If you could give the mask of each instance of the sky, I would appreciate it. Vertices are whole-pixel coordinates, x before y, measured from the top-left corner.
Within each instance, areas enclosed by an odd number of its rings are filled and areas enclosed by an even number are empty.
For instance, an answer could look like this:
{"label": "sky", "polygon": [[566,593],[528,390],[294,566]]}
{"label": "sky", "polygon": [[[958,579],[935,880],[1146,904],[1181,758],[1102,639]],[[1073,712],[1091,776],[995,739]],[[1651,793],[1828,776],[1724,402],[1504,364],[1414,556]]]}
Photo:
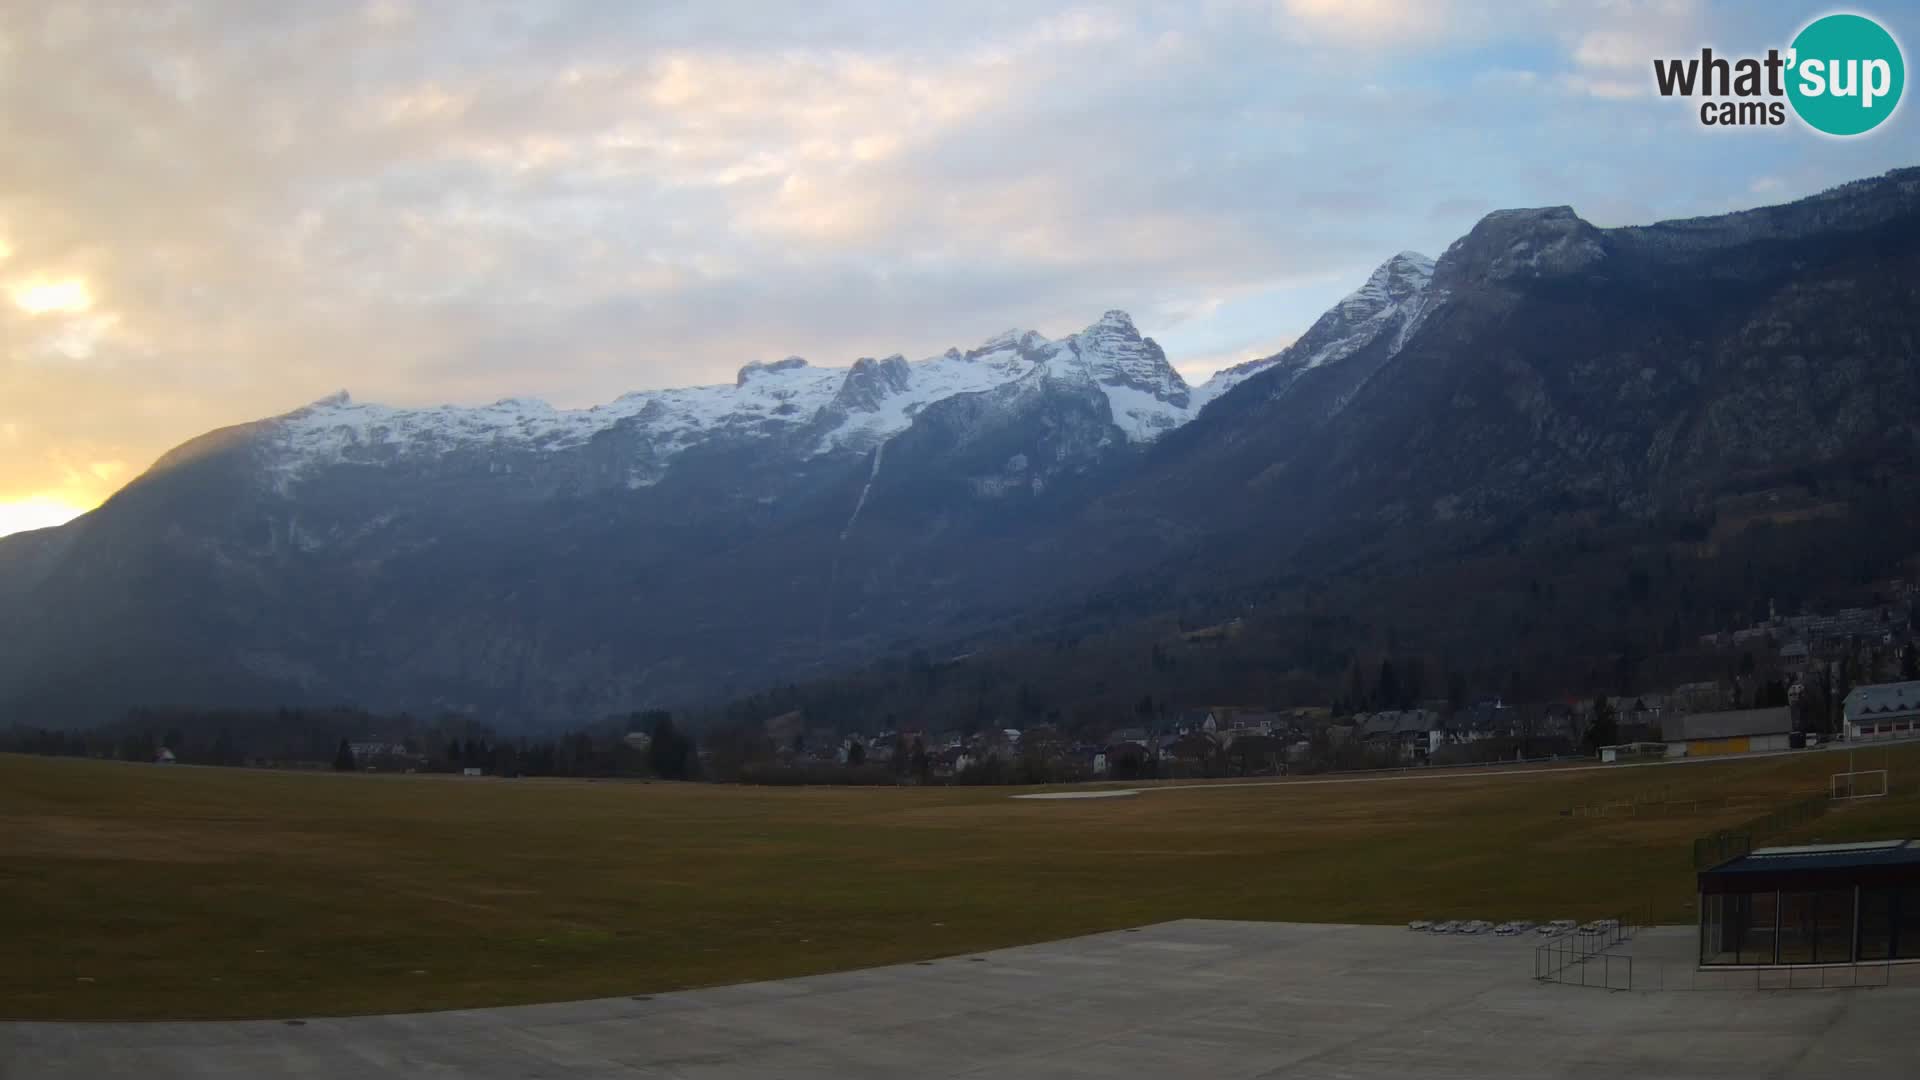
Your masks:
{"label": "sky", "polygon": [[[289,411],[336,390],[401,406],[535,397],[576,408],[642,389],[729,381],[744,362],[799,354],[826,366],[898,352],[917,359],[1018,326],[1061,337],[1121,307],[1189,378],[1280,348],[1396,251],[1438,254],[1489,209],[1566,204],[1603,227],[1772,204],[1920,160],[1920,122],[1909,104],[1871,135],[1840,141],[1801,128],[1703,129],[1690,105],[1653,94],[1652,58],[1782,47],[1823,5],[1662,0],[1466,3],[1459,0],[1287,0],[1068,5],[980,0],[654,3],[448,0],[0,3],[0,534],[57,523],[96,505],[171,447],[209,429]],[[1890,3],[1862,8],[1906,41],[1920,41],[1920,12]]]}

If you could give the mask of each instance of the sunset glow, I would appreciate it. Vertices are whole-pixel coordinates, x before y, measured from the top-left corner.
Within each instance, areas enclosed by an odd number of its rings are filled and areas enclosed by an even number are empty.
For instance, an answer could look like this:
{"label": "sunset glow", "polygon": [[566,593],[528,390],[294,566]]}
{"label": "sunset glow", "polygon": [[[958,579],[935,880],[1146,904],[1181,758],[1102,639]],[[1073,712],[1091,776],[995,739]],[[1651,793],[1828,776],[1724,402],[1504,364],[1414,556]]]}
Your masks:
{"label": "sunset glow", "polygon": [[90,507],[78,505],[56,496],[30,496],[23,498],[0,501],[0,536],[61,525],[86,512]]}
{"label": "sunset glow", "polygon": [[34,315],[54,313],[65,314],[84,313],[93,307],[93,298],[86,282],[75,277],[56,281],[37,278],[11,286],[10,292],[13,303],[24,312]]}
{"label": "sunset glow", "polygon": [[[1132,312],[1188,380],[1274,352],[1397,250],[1440,252],[1493,208],[1570,204],[1599,226],[1699,216],[1794,198],[1915,161],[1913,128],[1809,149],[1790,139],[1719,140],[1650,98],[1647,58],[1782,33],[1778,13],[1719,0],[1473,5],[1451,0],[1267,0],[1198,5],[873,3],[819,6],[613,4],[592,20],[516,5],[320,4],[293,20],[268,5],[182,4],[153,21],[70,14],[71,5],[0,4],[0,102],[8,161],[0,213],[0,530],[96,506],[112,485],[68,475],[96,459],[148,463],[203,432],[286,413],[342,388],[382,405],[476,404],[525,395],[580,408],[639,391],[730,383],[745,362],[798,354],[823,367],[891,353],[927,358],[1013,326],[1064,335],[1109,308]],[[1675,183],[1729,170],[1739,184]]]}

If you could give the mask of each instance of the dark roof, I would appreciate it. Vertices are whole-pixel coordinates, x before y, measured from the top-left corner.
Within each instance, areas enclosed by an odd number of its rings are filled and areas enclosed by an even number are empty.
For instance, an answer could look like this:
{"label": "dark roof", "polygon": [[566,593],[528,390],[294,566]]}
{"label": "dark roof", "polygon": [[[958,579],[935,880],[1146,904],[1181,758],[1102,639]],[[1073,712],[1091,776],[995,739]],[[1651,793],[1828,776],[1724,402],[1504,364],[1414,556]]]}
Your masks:
{"label": "dark roof", "polygon": [[1370,736],[1396,734],[1425,733],[1441,726],[1439,715],[1420,709],[1411,709],[1402,711],[1387,710],[1369,715],[1363,727],[1363,733]]}
{"label": "dark roof", "polygon": [[1843,885],[1855,882],[1866,885],[1920,882],[1920,845],[1911,840],[1886,840],[1869,842],[1760,848],[1699,873],[1700,891],[1708,893],[1745,892]]}
{"label": "dark roof", "polygon": [[1399,721],[1399,713],[1383,711],[1369,716],[1362,729],[1366,735],[1383,734],[1392,734],[1398,729]]}
{"label": "dark roof", "polygon": [[1847,696],[1844,702],[1846,717],[1851,720],[1871,719],[1886,715],[1903,715],[1920,711],[1920,682],[1908,682],[1856,686]]}
{"label": "dark roof", "polygon": [[1740,710],[1691,714],[1680,718],[1678,734],[1669,732],[1670,737],[1678,741],[1725,738],[1755,735],[1786,733],[1792,730],[1791,710],[1787,705],[1773,708]]}

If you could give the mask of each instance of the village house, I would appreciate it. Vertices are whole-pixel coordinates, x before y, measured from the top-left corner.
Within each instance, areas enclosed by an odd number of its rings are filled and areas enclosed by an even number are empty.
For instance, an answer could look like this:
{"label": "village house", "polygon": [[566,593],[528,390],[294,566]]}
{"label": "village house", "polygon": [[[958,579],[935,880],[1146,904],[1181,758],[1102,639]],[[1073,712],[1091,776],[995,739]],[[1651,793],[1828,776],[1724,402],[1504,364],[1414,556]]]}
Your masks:
{"label": "village house", "polygon": [[1262,710],[1236,710],[1225,728],[1226,740],[1229,746],[1233,738],[1245,735],[1273,735],[1283,727],[1279,713]]}
{"label": "village house", "polygon": [[1218,751],[1219,743],[1206,732],[1194,731],[1183,734],[1170,736],[1163,740],[1159,759],[1196,767],[1203,765],[1212,759]]}
{"label": "village house", "polygon": [[1843,703],[1843,720],[1845,736],[1849,741],[1913,737],[1920,734],[1920,681],[1857,686],[1849,693]]}
{"label": "village house", "polygon": [[383,740],[351,741],[349,746],[356,761],[365,762],[371,759],[407,756],[408,752],[403,744]]}
{"label": "village house", "polygon": [[1212,733],[1219,729],[1219,720],[1212,709],[1183,709],[1175,713],[1169,725],[1174,734],[1181,735],[1199,732]]}
{"label": "village house", "polygon": [[1423,709],[1388,710],[1370,714],[1360,714],[1355,717],[1358,727],[1357,735],[1371,744],[1390,749],[1399,760],[1412,761],[1426,758],[1438,745],[1434,733],[1442,729],[1439,714]]}
{"label": "village house", "polygon": [[1793,730],[1792,711],[1788,706],[1770,708],[1693,713],[1667,721],[1667,755],[1690,757],[1789,749]]}

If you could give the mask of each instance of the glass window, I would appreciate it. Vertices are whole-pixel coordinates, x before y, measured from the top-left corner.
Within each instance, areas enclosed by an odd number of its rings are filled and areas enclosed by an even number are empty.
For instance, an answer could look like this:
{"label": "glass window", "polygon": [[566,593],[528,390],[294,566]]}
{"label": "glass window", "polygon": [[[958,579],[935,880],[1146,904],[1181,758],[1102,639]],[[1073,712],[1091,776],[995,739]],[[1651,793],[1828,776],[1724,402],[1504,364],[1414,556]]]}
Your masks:
{"label": "glass window", "polygon": [[1702,965],[1728,965],[1738,963],[1738,922],[1728,919],[1727,912],[1740,897],[1715,894],[1702,897],[1702,924],[1700,948],[1700,961]]}
{"label": "glass window", "polygon": [[1817,901],[1819,893],[1780,893],[1778,904],[1777,962],[1784,964],[1806,964],[1815,961],[1814,944]]}
{"label": "glass window", "polygon": [[1814,960],[1819,963],[1843,963],[1852,960],[1855,915],[1853,889],[1831,890],[1814,894],[1812,929]]}
{"label": "glass window", "polygon": [[1859,912],[1859,947],[1861,960],[1882,960],[1892,955],[1892,924],[1894,889],[1861,889]]}
{"label": "glass window", "polygon": [[1920,959],[1920,890],[1912,886],[1906,886],[1896,890],[1893,900],[1893,917],[1895,957],[1901,959]]}
{"label": "glass window", "polygon": [[1843,963],[1852,960],[1854,910],[1852,889],[1815,892],[1781,893],[1779,899],[1778,962],[1784,964]]}
{"label": "glass window", "polygon": [[[1776,923],[1778,912],[1778,896],[1773,891],[1730,896],[1730,908],[1737,909],[1739,928],[1738,961],[1743,964],[1769,964],[1777,962],[1776,941]],[[1729,921],[1734,921],[1737,912],[1729,910]]]}

